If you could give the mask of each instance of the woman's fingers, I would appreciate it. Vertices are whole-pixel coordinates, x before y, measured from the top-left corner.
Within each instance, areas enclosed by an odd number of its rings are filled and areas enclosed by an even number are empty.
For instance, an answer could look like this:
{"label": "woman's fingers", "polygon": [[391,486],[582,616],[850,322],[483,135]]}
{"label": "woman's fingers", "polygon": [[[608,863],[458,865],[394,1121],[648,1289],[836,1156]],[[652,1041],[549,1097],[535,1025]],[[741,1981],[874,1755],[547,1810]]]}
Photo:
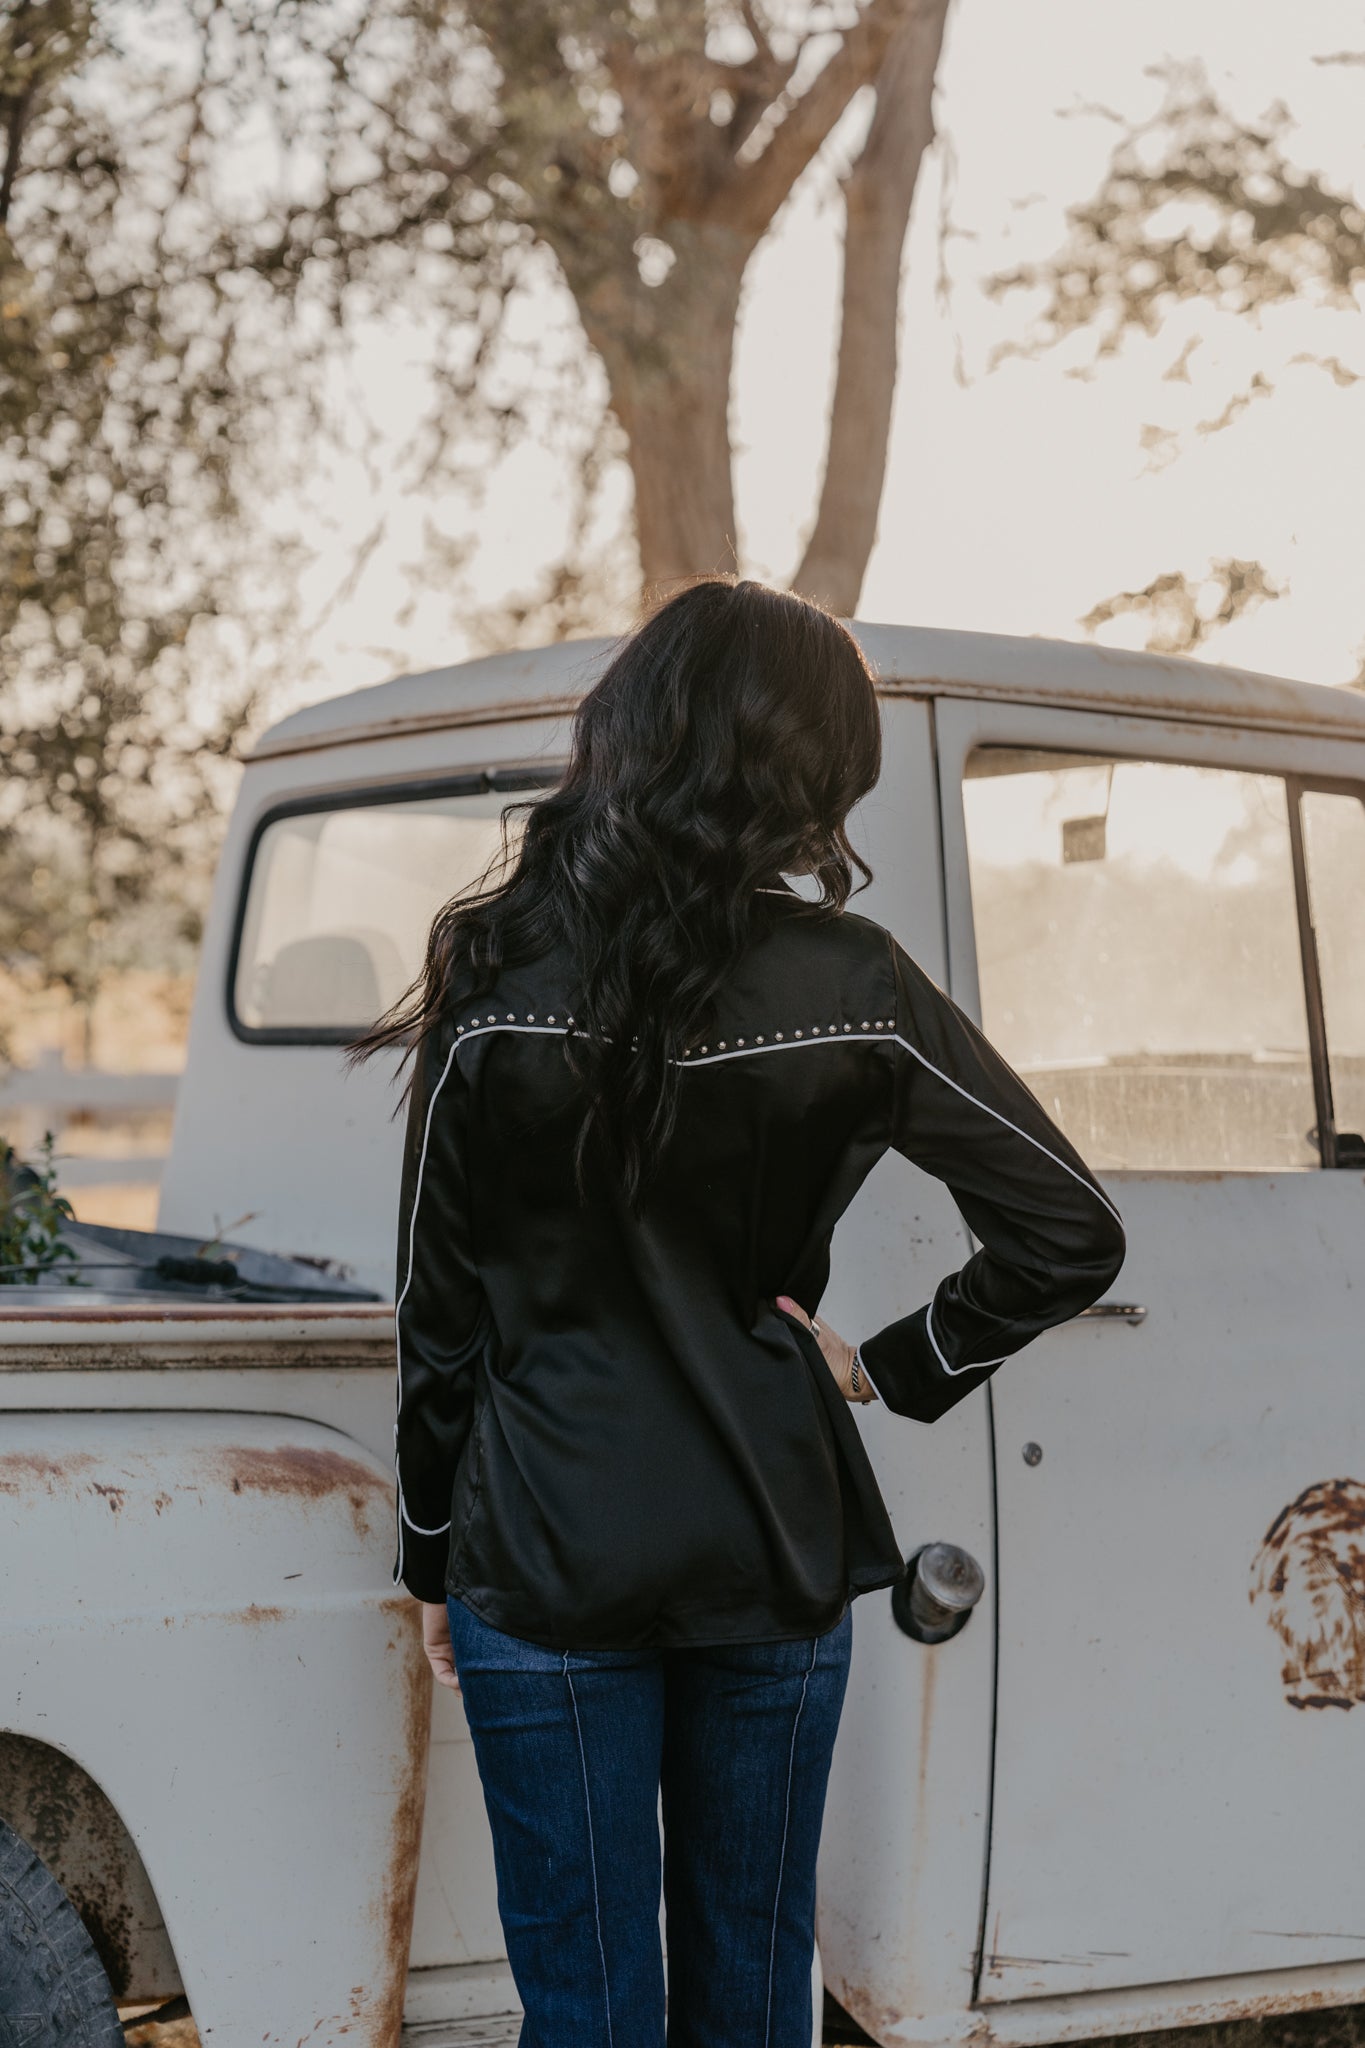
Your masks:
{"label": "woman's fingers", "polygon": [[434,1676],[438,1683],[459,1691],[460,1687],[455,1665],[447,1610],[444,1604],[422,1602],[423,1646]]}
{"label": "woman's fingers", "polygon": [[[841,1391],[848,1400],[861,1403],[869,1397],[868,1392],[853,1393],[852,1384],[852,1369],[856,1347],[846,1341],[826,1323],[822,1323],[816,1336],[825,1360]],[[808,1329],[812,1328],[812,1321],[801,1306],[790,1297],[783,1295],[775,1298],[777,1306],[795,1317]]]}

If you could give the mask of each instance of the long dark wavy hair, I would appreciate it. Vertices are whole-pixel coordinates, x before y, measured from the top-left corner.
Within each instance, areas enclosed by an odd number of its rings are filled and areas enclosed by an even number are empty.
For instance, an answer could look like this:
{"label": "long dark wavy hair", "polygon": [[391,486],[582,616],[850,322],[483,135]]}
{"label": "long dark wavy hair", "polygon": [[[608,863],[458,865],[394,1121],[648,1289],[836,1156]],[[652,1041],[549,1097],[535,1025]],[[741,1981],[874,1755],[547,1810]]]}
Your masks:
{"label": "long dark wavy hair", "polygon": [[[418,978],[387,1013],[347,1048],[350,1064],[396,1045],[409,1057],[452,1007],[490,991],[501,972],[567,940],[575,968],[575,1029],[564,1036],[565,1055],[585,1099],[573,1164],[579,1196],[586,1200],[584,1161],[594,1134],[637,1215],[651,1170],[676,1122],[680,1053],[710,1030],[714,997],[752,934],[756,888],[777,886],[782,874],[808,874],[820,887],[792,915],[837,916],[853,891],[853,870],[873,876],[846,836],[846,815],[881,773],[881,729],[872,673],[851,631],[820,603],[728,573],[694,578],[642,616],[576,709],[568,771],[551,793],[513,801],[502,811],[502,848],[480,877],[439,911]],[[509,819],[527,811],[520,851],[510,855]]]}

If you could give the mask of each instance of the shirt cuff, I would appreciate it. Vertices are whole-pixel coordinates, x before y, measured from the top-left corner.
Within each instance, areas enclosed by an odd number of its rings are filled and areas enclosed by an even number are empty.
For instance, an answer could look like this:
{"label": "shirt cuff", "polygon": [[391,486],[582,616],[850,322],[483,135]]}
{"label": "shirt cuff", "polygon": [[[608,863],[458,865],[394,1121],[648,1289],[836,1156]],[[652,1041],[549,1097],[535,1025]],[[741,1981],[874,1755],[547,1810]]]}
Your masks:
{"label": "shirt cuff", "polygon": [[444,1604],[447,1594],[445,1583],[450,1547],[449,1524],[444,1530],[416,1530],[407,1516],[400,1497],[397,1514],[397,1551],[393,1574],[393,1584],[402,1584],[413,1597],[427,1604]]}
{"label": "shirt cuff", "polygon": [[1005,1359],[953,1367],[945,1360],[929,1318],[929,1303],[860,1342],[858,1349],[860,1364],[867,1374],[879,1397],[892,1412],[926,1423],[933,1423],[988,1379]]}

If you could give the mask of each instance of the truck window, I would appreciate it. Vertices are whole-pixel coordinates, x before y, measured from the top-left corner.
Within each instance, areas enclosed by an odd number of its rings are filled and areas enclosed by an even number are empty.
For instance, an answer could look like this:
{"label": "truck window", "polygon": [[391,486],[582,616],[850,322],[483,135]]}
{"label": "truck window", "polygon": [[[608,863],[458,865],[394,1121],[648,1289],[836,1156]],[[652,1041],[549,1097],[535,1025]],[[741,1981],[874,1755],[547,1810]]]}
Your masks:
{"label": "truck window", "polygon": [[1150,761],[984,746],[968,758],[964,797],[983,1027],[1091,1164],[1102,1170],[1272,1170],[1320,1165],[1286,787],[1277,776]]}
{"label": "truck window", "polygon": [[[510,801],[506,784],[490,789],[479,776],[471,786],[393,798],[388,792],[314,808],[292,806],[262,823],[249,858],[230,982],[231,1020],[239,1035],[258,1040],[299,1043],[340,1042],[373,1020],[407,988],[420,968],[431,921],[443,903],[476,880],[501,846],[501,813]],[[511,852],[518,848],[525,813],[514,811],[508,821]]]}
{"label": "truck window", "polygon": [[1365,804],[1359,795],[1310,790],[1302,796],[1304,849],[1321,984],[1335,1127],[1340,1132],[1365,1133]]}

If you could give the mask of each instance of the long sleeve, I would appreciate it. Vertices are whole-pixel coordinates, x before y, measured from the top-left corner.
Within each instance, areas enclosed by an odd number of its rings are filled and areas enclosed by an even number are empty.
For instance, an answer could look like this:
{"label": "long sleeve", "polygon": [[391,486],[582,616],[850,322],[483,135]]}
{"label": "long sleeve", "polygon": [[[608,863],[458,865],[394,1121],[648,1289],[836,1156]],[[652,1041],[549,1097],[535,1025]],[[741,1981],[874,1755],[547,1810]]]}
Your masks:
{"label": "long sleeve", "polygon": [[1036,1096],[964,1013],[893,940],[896,1062],[891,1141],[894,1149],[945,1183],[980,1247],[959,1270],[942,1278],[929,1302],[862,1341],[857,1353],[875,1390],[891,1410],[928,1423],[947,1412],[1039,1333],[1078,1314],[1113,1284],[1127,1250],[1121,1217],[1073,1146],[1043,1110]]}
{"label": "long sleeve", "polygon": [[451,1497],[456,1468],[469,1432],[474,1393],[473,1366],[487,1329],[490,1312],[471,1252],[465,1161],[466,1090],[456,1061],[454,1033],[445,1027],[428,1033],[419,1052],[408,1112],[400,1195],[395,1317],[397,1361],[395,1428],[397,1551],[393,1577],[421,1601],[442,1603],[451,1523]]}

